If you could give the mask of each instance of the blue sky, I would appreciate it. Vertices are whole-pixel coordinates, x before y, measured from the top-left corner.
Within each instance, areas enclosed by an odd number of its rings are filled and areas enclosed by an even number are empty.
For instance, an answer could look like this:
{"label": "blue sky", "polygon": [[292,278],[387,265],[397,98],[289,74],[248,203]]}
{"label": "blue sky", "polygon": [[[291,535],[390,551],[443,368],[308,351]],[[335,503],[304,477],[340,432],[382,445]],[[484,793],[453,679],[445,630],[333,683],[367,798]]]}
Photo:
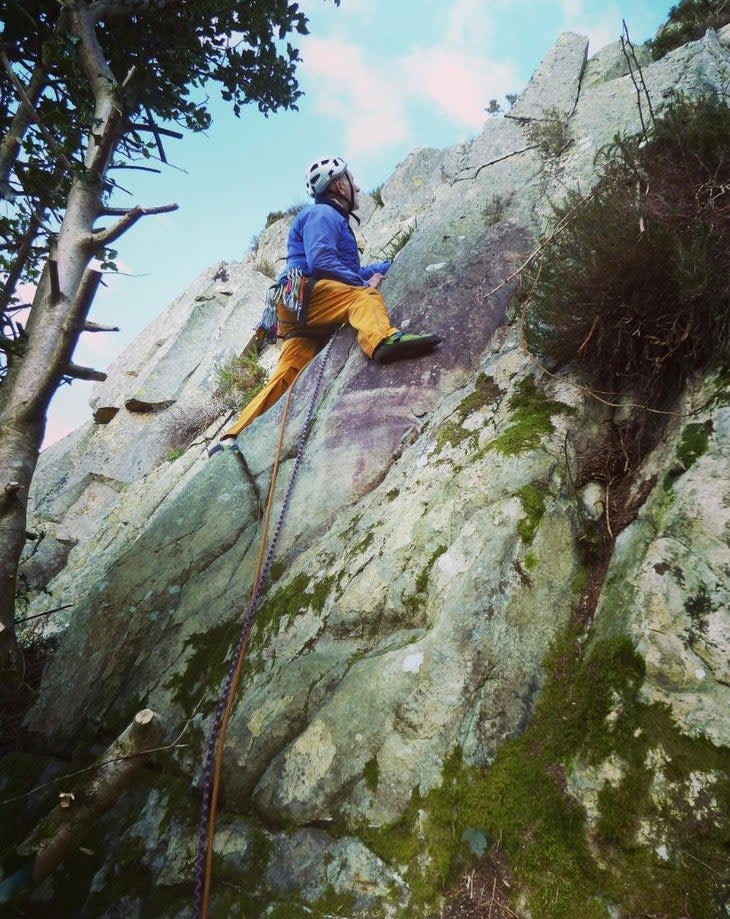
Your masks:
{"label": "blue sky", "polygon": [[[117,177],[133,194],[115,202],[148,206],[177,202],[181,208],[175,213],[142,220],[118,242],[120,275],[108,277],[91,311],[94,321],[121,326],[121,333],[84,335],[76,353],[76,362],[104,370],[132,339],[206,268],[219,260],[242,259],[270,213],[306,199],[303,175],[307,162],[325,153],[336,153],[346,157],[365,192],[384,182],[413,148],[450,146],[479,133],[490,98],[504,104],[505,93],[519,93],[561,32],[572,31],[589,37],[591,54],[620,36],[624,19],[636,44],[652,37],[672,6],[667,0],[560,0],[428,0],[344,0],[338,9],[331,0],[299,0],[310,21],[310,35],[297,40],[303,59],[297,75],[304,94],[297,111],[264,116],[249,105],[238,120],[220,100],[212,99],[213,124],[208,133],[170,142],[166,152],[171,164],[158,176],[126,171]],[[79,382],[61,388],[51,408],[46,445],[90,418],[91,384]]]}

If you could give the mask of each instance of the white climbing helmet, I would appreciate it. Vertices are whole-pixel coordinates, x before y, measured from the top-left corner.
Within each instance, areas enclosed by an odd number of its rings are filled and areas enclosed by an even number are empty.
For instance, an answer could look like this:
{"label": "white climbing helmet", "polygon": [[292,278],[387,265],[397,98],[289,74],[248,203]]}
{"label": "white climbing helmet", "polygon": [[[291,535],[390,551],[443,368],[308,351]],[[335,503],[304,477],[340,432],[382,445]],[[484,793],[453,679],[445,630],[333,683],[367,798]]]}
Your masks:
{"label": "white climbing helmet", "polygon": [[311,164],[306,172],[306,186],[308,194],[312,197],[316,197],[324,192],[333,179],[347,171],[347,162],[341,157],[331,155],[322,157]]}

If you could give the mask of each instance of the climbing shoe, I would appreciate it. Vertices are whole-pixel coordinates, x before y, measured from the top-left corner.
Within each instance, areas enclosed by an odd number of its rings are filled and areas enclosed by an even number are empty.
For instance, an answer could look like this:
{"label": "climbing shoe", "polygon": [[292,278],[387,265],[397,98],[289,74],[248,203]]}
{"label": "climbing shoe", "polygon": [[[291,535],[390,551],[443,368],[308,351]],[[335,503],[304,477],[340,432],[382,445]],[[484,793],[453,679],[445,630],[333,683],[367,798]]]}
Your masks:
{"label": "climbing shoe", "polygon": [[413,334],[402,332],[396,332],[387,338],[377,346],[372,357],[377,363],[386,364],[401,359],[410,358],[429,353],[441,342],[441,338],[434,334]]}
{"label": "climbing shoe", "polygon": [[240,452],[236,439],[232,438],[227,438],[216,443],[210,446],[207,451],[208,457],[211,457],[219,453],[228,452]]}

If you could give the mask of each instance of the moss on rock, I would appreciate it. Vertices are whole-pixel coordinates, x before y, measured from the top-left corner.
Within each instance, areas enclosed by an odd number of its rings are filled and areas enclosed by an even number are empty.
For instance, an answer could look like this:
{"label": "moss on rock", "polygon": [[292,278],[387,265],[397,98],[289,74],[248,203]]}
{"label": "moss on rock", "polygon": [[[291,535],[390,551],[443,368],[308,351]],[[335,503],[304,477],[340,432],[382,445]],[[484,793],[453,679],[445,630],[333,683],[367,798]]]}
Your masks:
{"label": "moss on rock", "polygon": [[[619,636],[599,643],[581,658],[579,635],[572,629],[547,660],[547,680],[527,731],[502,746],[491,766],[483,769],[463,763],[458,748],[444,765],[442,785],[422,795],[415,789],[410,805],[399,820],[386,828],[363,830],[363,838],[383,860],[401,867],[413,892],[410,916],[422,916],[426,907],[433,907],[470,856],[462,841],[472,827],[484,827],[490,840],[499,840],[513,877],[532,915],[545,919],[595,919],[660,912],[674,915],[679,903],[691,919],[722,917],[718,904],[722,877],[728,866],[726,843],[730,829],[730,818],[720,805],[730,791],[730,754],[705,740],[684,736],[663,706],[640,701],[645,665],[627,638]],[[597,794],[598,813],[589,818],[584,805],[571,790],[570,773],[578,762],[595,766],[618,759],[622,767],[618,782],[604,782]]]}
{"label": "moss on rock", "polygon": [[713,422],[709,419],[703,422],[690,423],[683,428],[678,446],[676,450],[674,461],[664,477],[664,484],[665,488],[671,487],[672,483],[690,468],[700,457],[706,453],[709,445],[709,438],[713,431]]}
{"label": "moss on rock", "polygon": [[440,428],[437,435],[436,443],[438,451],[448,444],[455,447],[467,439],[471,440],[470,448],[476,449],[478,442],[477,432],[464,428],[463,423],[468,416],[487,405],[494,404],[504,393],[494,379],[484,373],[480,373],[477,377],[474,386],[474,390],[459,403],[452,414],[453,418]]}
{"label": "moss on rock", "polygon": [[543,492],[534,484],[529,484],[518,490],[517,495],[521,501],[525,516],[517,524],[518,533],[527,546],[531,544],[545,512],[545,498]]}
{"label": "moss on rock", "polygon": [[558,414],[573,414],[573,408],[565,403],[549,400],[542,391],[536,387],[533,378],[527,377],[518,383],[508,402],[508,407],[512,415],[510,424],[506,429],[483,448],[483,453],[494,450],[506,456],[516,456],[539,447],[543,437],[555,431],[551,416]]}

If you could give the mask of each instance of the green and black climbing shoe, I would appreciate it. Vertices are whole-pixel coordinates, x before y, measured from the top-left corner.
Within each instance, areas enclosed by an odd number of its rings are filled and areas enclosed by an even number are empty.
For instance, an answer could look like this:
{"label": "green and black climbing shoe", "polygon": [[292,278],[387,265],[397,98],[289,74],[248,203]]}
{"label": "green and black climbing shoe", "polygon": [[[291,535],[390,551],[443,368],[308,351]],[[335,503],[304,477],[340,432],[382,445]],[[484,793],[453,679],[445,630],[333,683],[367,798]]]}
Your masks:
{"label": "green and black climbing shoe", "polygon": [[226,452],[240,452],[236,438],[226,438],[210,446],[207,451],[208,457],[211,457],[219,453]]}
{"label": "green and black climbing shoe", "polygon": [[440,337],[434,334],[413,334],[401,332],[396,332],[379,344],[373,354],[373,360],[384,365],[397,360],[414,357],[432,352],[441,341]]}

